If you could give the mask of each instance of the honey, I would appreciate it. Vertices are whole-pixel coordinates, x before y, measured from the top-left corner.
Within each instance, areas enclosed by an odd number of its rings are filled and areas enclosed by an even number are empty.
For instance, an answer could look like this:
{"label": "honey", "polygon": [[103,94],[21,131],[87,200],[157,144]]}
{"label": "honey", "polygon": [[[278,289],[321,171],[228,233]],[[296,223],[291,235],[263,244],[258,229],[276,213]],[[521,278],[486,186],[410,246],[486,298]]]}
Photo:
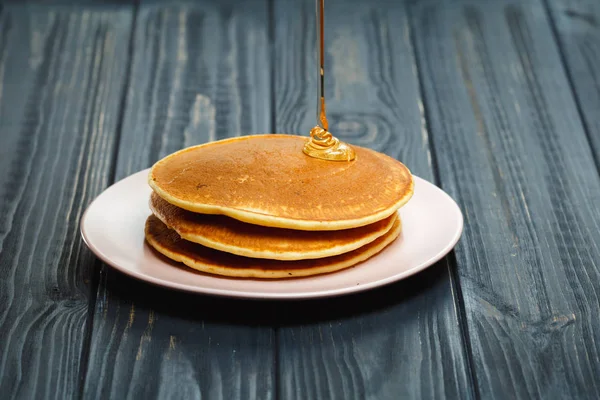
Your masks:
{"label": "honey", "polygon": [[310,138],[304,147],[303,152],[308,156],[320,159],[334,161],[353,161],[356,157],[355,151],[347,144],[334,137],[329,130],[329,124],[326,115],[326,111],[324,83],[324,28],[325,24],[324,19],[324,0],[316,0],[317,32],[317,39],[318,59],[317,57],[318,71],[317,110],[317,126],[311,129],[310,134]]}

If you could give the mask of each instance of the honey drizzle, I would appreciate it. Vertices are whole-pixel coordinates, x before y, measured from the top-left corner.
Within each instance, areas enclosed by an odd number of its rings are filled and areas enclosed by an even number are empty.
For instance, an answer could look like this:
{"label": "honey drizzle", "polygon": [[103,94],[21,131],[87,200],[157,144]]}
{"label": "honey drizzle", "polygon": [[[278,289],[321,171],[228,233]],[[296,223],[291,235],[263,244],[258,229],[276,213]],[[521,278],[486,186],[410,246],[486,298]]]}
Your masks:
{"label": "honey drizzle", "polygon": [[319,80],[317,98],[317,121],[318,125],[311,129],[310,134],[310,138],[304,147],[303,152],[309,156],[325,160],[342,161],[349,161],[354,160],[356,156],[354,151],[350,146],[345,143],[341,142],[329,132],[329,125],[326,114],[324,75],[324,0],[316,0],[317,28],[318,51],[319,53],[318,62]]}
{"label": "honey drizzle", "polygon": [[327,132],[329,128],[326,116],[326,109],[324,93],[325,93],[324,76],[324,55],[325,51],[324,40],[324,0],[316,0],[316,9],[318,21],[317,30],[318,49],[319,55],[318,59],[319,65],[319,80],[317,97],[317,121],[320,122],[320,126]]}

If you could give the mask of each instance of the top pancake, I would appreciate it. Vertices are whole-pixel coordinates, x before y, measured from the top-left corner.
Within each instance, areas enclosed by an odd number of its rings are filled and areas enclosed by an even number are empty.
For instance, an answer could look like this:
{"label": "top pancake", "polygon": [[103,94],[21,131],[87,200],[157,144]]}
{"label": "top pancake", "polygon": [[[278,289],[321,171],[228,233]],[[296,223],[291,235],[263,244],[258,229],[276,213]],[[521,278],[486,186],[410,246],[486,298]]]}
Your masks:
{"label": "top pancake", "polygon": [[384,219],[392,214],[409,200],[413,192],[413,181],[409,170],[397,160],[369,149],[353,146],[357,155],[356,160],[349,162],[326,161],[307,156],[301,151],[308,138],[289,135],[256,135],[229,139],[187,148],[172,154],[157,162],[152,168],[149,175],[149,184],[157,194],[170,203],[193,212],[209,214],[222,214],[252,224],[300,230],[338,230],[362,226]]}

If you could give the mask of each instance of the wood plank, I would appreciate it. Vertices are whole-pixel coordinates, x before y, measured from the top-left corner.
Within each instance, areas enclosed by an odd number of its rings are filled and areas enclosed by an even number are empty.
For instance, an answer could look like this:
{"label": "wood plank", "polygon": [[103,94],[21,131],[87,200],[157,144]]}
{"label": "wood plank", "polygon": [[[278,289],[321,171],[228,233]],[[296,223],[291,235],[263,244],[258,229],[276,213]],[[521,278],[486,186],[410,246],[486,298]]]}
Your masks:
{"label": "wood plank", "polygon": [[206,0],[178,6],[163,5],[159,2],[153,5],[142,6],[136,32],[134,62],[116,174],[117,180],[152,165],[155,161],[180,148],[226,137],[269,132],[271,116],[269,84],[269,59],[267,29],[268,24],[266,0],[252,0],[239,4],[234,0],[215,2]]}
{"label": "wood plank", "polygon": [[600,169],[600,115],[598,111],[600,107],[600,59],[600,2],[591,0],[549,0],[549,5],[564,59],[566,63],[568,75],[575,92],[576,99],[595,155],[596,164]]}
{"label": "wood plank", "polygon": [[600,398],[600,323],[597,317],[600,312],[600,182],[543,4],[532,1],[497,1],[418,2],[411,10],[430,129],[444,189],[454,196],[462,206],[466,217],[466,230],[456,252],[460,284],[464,299],[478,391],[482,398]]}
{"label": "wood plank", "polygon": [[126,73],[125,59],[132,18],[132,7],[83,9],[37,6],[4,5],[0,19],[0,168],[0,274],[0,391],[2,398],[72,398],[79,394],[79,370],[85,366],[79,359],[86,340],[87,310],[90,299],[90,281],[96,270],[95,259],[80,240],[78,225],[84,206],[107,185],[110,173],[110,163],[115,145],[115,132]]}
{"label": "wood plank", "polygon": [[[367,293],[335,299],[283,305],[279,311],[283,323],[278,332],[279,396],[284,399],[321,399],[468,398],[472,397],[456,308],[448,264],[444,261],[409,280]],[[427,129],[424,122],[406,11],[403,2],[331,1],[326,2],[326,92],[330,99],[327,104],[333,133],[352,143],[376,149],[404,161],[415,174],[433,181]],[[275,5],[275,78],[276,131],[306,135],[316,121],[316,94],[314,2],[278,1]]]}
{"label": "wood plank", "polygon": [[[269,131],[270,117],[268,26],[266,1],[252,1],[242,3],[205,1],[181,5],[155,4],[141,5],[136,24],[132,70],[116,171],[117,180],[148,166],[160,158],[183,147],[231,136]],[[266,321],[268,304],[220,299],[174,292],[136,282],[108,268],[103,270],[95,309],[89,367],[85,380],[85,398],[170,398],[267,399],[274,396],[274,351],[273,330]]]}

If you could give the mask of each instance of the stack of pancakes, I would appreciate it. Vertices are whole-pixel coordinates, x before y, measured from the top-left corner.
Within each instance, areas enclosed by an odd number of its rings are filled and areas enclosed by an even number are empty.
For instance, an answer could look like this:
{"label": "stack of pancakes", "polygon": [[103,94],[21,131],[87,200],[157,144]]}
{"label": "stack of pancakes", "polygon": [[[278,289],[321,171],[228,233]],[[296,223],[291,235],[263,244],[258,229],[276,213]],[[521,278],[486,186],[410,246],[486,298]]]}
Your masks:
{"label": "stack of pancakes", "polygon": [[165,256],[202,272],[225,276],[245,278],[291,278],[332,272],[355,265],[378,253],[398,237],[401,231],[401,221],[396,211],[412,197],[413,181],[410,172],[403,164],[381,153],[355,146],[356,160],[349,162],[324,161],[307,156],[301,151],[307,138],[288,135],[256,135],[218,141],[181,150],[157,162],[150,171],[149,183],[153,190],[150,199],[151,216],[146,221],[145,235],[148,243]]}

